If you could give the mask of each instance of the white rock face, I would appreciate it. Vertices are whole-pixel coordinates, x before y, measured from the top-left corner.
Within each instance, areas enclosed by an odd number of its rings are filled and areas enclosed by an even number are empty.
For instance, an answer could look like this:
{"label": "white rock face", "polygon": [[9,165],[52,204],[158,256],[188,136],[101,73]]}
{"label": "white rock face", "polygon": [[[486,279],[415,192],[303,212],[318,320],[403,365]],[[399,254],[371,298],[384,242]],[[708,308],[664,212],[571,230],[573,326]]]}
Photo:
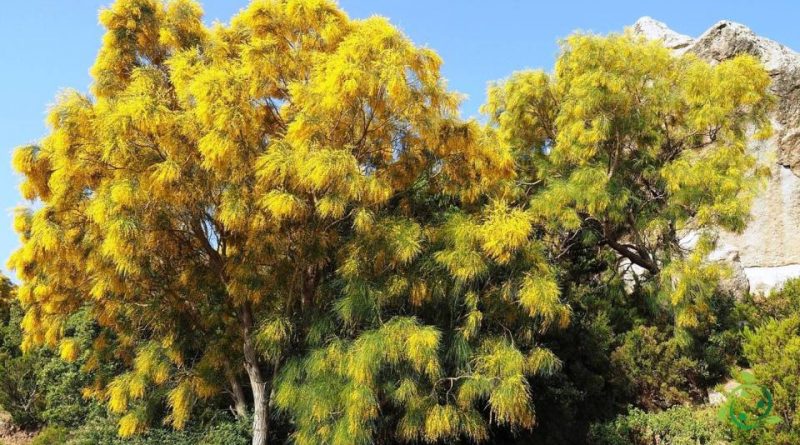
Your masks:
{"label": "white rock face", "polygon": [[752,141],[748,147],[764,165],[769,165],[772,174],[765,188],[754,201],[749,225],[742,234],[721,233],[719,251],[713,256],[731,261],[735,274],[734,281],[742,284],[745,277],[751,291],[764,292],[779,286],[788,279],[800,276],[800,187],[800,100],[800,54],[772,40],[758,36],[744,25],[728,21],[720,21],[696,39],[691,38],[672,31],[664,24],[649,17],[642,17],[633,27],[633,32],[649,39],[660,40],[677,54],[691,52],[712,63],[717,63],[740,54],[751,54],[762,62],[772,78],[771,92],[779,99],[773,118],[774,136],[766,141]]}
{"label": "white rock face", "polygon": [[713,26],[698,38],[691,46],[694,52],[706,59],[719,62],[735,55],[745,53],[753,55],[760,59],[768,71],[773,72],[798,66],[798,54],[787,47],[769,39],[758,36],[751,30],[742,24],[723,20]]}
{"label": "white rock face", "polygon": [[790,264],[792,265],[769,267],[753,267],[745,268],[744,272],[750,285],[751,291],[764,293],[781,285],[788,279],[800,276],[800,264]]}
{"label": "white rock face", "polygon": [[663,23],[646,16],[641,18],[635,23],[633,28],[635,33],[643,36],[649,40],[662,40],[665,46],[678,52],[683,52],[690,44],[694,43],[694,39],[688,36],[680,34],[670,29]]}

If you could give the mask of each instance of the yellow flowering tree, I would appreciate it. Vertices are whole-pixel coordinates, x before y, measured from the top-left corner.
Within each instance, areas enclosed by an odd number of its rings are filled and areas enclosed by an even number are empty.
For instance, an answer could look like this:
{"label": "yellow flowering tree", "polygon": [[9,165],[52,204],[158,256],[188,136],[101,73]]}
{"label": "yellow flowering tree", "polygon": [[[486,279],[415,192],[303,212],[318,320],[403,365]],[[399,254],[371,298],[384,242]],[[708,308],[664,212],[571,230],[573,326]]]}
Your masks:
{"label": "yellow flowering tree", "polygon": [[517,161],[519,207],[524,208],[528,218],[543,227],[543,238],[560,257],[568,260],[570,250],[593,248],[594,256],[607,262],[612,276],[622,272],[642,290],[663,296],[675,306],[677,327],[696,328],[708,313],[708,300],[727,271],[720,265],[706,261],[720,229],[739,231],[746,225],[752,200],[764,173],[747,147],[748,137],[767,138],[772,130],[767,116],[774,99],[768,92],[770,77],[754,57],[740,56],[712,66],[691,54],[674,56],[657,41],[649,42],[627,34],[604,37],[578,34],[565,39],[554,72],[522,71],[490,87],[488,102],[483,108]]}
{"label": "yellow flowering tree", "polygon": [[254,445],[268,442],[274,378],[292,353],[300,350],[336,297],[335,271],[349,262],[354,228],[362,227],[383,246],[383,266],[408,262],[415,254],[421,229],[408,217],[413,195],[440,193],[472,201],[497,177],[511,174],[510,157],[485,141],[477,124],[456,119],[457,96],[447,91],[438,69],[442,63],[433,51],[416,47],[382,17],[353,21],[327,0],[255,0],[225,25],[203,26],[201,7],[191,0],[119,0],[99,15],[106,32],[92,72],[94,79],[90,96],[71,90],[61,94],[49,114],[50,133],[39,144],[16,149],[13,164],[24,177],[21,194],[38,205],[17,210],[15,225],[23,244],[9,261],[22,281],[18,294],[24,308],[24,348],[46,345],[60,348],[63,358],[77,357],[77,344],[65,335],[65,319],[77,310],[88,310],[103,329],[93,344],[88,370],[107,360],[119,360],[125,371],[109,380],[99,380],[85,392],[107,401],[110,410],[121,415],[118,432],[125,437],[143,431],[153,419],[154,397],[168,407],[166,420],[179,429],[185,425],[195,404],[226,391],[241,415],[252,405]]}
{"label": "yellow flowering tree", "polygon": [[[404,218],[359,216],[337,273],[342,296],[334,305],[335,319],[342,325],[305,356],[292,360],[280,375],[276,402],[297,422],[293,440],[299,444],[369,444],[381,439],[406,441],[487,440],[495,429],[528,430],[536,424],[530,381],[559,371],[561,362],[543,341],[543,334],[571,323],[570,294],[580,294],[580,286],[599,289],[628,263],[640,267],[639,287],[670,297],[679,328],[697,327],[724,270],[705,261],[713,245],[713,231],[720,229],[742,229],[759,176],[753,157],[745,151],[747,135],[754,131],[761,137],[769,135],[769,77],[753,58],[743,57],[712,66],[692,56],[675,57],[657,42],[647,43],[627,35],[604,37],[576,35],[566,40],[554,73],[521,72],[490,88],[485,110],[491,121],[483,136],[514,158],[514,174],[497,176],[484,184],[476,200],[464,193],[457,199],[444,195],[414,196],[410,206],[396,209]],[[680,243],[681,236],[698,232],[700,240],[691,253]]]}

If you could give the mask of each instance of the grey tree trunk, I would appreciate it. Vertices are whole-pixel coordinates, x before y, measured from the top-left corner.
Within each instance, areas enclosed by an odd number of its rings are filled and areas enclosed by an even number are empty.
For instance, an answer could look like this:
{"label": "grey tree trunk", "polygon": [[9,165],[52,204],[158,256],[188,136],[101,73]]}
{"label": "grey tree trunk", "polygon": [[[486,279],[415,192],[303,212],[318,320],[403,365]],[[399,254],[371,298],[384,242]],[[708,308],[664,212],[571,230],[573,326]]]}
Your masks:
{"label": "grey tree trunk", "polygon": [[252,445],[267,445],[268,441],[269,427],[269,410],[268,401],[269,393],[266,382],[264,382],[260,375],[260,372],[252,373],[248,369],[248,374],[250,379],[254,402],[254,411],[252,432],[253,434]]}
{"label": "grey tree trunk", "polygon": [[252,445],[267,445],[269,433],[269,397],[271,390],[264,378],[261,370],[256,349],[252,337],[253,325],[252,315],[249,307],[245,307],[242,312],[243,334],[244,339],[243,343],[244,365],[249,378],[254,404],[253,426],[252,431],[253,434]]}

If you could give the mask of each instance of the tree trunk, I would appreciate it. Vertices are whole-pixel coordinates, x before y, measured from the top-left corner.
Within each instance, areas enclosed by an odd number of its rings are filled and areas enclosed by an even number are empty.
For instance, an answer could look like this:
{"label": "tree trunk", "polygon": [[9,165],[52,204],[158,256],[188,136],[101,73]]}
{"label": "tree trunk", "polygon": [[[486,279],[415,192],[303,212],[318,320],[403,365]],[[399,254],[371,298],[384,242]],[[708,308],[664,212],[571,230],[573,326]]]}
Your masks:
{"label": "tree trunk", "polygon": [[268,441],[269,427],[269,418],[268,395],[267,385],[260,376],[259,373],[251,374],[249,371],[250,379],[254,402],[253,428],[252,429],[253,436],[252,445],[267,445]]}
{"label": "tree trunk", "polygon": [[249,378],[254,404],[253,426],[252,431],[253,434],[252,445],[267,445],[269,433],[269,405],[268,400],[271,389],[268,385],[264,378],[261,370],[255,345],[253,344],[252,333],[254,327],[251,310],[249,306],[245,306],[242,311],[243,337],[244,366]]}
{"label": "tree trunk", "polygon": [[244,391],[237,378],[231,370],[228,368],[226,372],[228,376],[231,394],[234,404],[234,410],[237,417],[241,418],[247,416],[247,403]]}

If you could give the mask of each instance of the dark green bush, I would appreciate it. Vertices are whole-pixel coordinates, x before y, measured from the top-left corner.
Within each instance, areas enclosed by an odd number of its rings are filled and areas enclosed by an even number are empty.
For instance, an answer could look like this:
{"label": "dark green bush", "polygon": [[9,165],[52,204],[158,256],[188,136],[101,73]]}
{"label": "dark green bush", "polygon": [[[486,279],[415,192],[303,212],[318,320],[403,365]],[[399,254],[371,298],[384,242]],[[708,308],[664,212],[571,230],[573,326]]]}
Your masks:
{"label": "dark green bush", "polygon": [[229,421],[216,423],[206,430],[201,439],[198,445],[246,445],[250,443],[251,439],[251,424],[249,419],[244,419],[237,422]]}
{"label": "dark green bush", "polygon": [[705,366],[701,362],[687,354],[687,350],[678,339],[669,333],[652,326],[638,326],[624,335],[623,342],[611,355],[613,366],[617,370],[616,377],[627,390],[637,405],[648,410],[665,409],[675,405],[702,401],[704,395],[701,383],[707,379]]}
{"label": "dark green bush", "polygon": [[745,320],[747,324],[753,327],[757,327],[772,319],[783,319],[795,314],[800,313],[800,279],[792,279],[783,284],[780,288],[769,293],[768,295],[756,294],[747,295],[737,308],[741,314],[741,318]]}

